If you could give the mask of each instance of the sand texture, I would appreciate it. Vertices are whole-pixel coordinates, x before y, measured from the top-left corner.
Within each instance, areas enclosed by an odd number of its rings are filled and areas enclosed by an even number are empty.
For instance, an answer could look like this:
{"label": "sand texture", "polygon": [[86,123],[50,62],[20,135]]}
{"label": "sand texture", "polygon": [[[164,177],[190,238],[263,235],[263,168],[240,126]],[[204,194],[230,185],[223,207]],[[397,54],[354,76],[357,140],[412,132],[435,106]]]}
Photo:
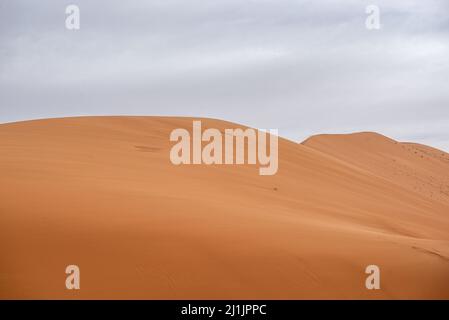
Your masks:
{"label": "sand texture", "polygon": [[[170,147],[169,134],[175,128],[191,129],[193,118],[159,117],[78,117],[0,124],[0,298],[115,299],[387,299],[431,298],[449,299],[449,155],[437,149],[412,143],[401,143],[375,133],[313,136],[301,144],[284,139],[279,139],[279,170],[275,176],[260,176],[255,165],[173,165],[169,158]],[[365,289],[365,268],[373,263],[381,269],[381,290]],[[71,264],[79,265],[81,272],[81,290],[67,290],[65,268]],[[220,120],[202,119],[203,126],[222,130],[241,126]]]}

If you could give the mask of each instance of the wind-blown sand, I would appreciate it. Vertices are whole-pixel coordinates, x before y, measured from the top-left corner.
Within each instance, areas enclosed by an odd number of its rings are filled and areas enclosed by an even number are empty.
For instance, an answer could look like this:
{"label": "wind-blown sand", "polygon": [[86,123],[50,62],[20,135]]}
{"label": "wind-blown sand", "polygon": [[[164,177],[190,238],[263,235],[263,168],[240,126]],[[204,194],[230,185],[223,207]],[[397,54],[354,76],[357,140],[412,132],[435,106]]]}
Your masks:
{"label": "wind-blown sand", "polygon": [[[394,298],[449,298],[449,154],[426,146],[400,143],[375,133],[315,136],[300,144],[283,139],[279,140],[279,170],[275,176],[259,176],[256,166],[194,165],[174,166],[169,159],[169,133],[176,128],[191,129],[193,118],[148,117],[81,117],[20,122],[0,125],[0,298],[61,298],[213,299]],[[65,285],[65,267],[72,263],[81,268],[81,290],[66,290]],[[381,272],[381,290],[366,290],[364,269],[371,264],[379,265]],[[203,126],[222,129],[240,127],[225,121],[202,119]]]}

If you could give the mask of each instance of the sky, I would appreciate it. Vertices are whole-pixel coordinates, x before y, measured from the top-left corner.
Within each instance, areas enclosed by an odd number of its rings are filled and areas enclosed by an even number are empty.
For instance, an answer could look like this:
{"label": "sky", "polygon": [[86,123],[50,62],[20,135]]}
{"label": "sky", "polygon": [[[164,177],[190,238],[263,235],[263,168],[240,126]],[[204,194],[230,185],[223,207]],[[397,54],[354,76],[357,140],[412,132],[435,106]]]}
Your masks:
{"label": "sky", "polygon": [[[175,115],[219,118],[263,129],[278,129],[281,136],[297,141],[318,133],[344,133],[360,131],[375,131],[401,141],[420,142],[449,151],[449,1],[445,0],[196,0],[107,0],[40,0],[0,0],[0,123],[40,118],[88,115]],[[66,6],[76,4],[80,10],[80,30],[66,29]],[[368,4],[379,7],[380,29],[367,29],[366,24]]]}

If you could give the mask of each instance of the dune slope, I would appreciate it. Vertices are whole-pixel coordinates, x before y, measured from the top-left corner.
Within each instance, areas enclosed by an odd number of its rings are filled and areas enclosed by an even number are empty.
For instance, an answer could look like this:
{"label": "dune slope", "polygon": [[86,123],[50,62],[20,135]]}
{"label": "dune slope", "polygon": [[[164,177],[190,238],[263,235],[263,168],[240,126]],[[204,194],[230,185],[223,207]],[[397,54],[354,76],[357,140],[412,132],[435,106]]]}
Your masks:
{"label": "dune slope", "polygon": [[[400,183],[378,172],[396,173],[389,149],[384,149],[372,159],[370,155],[340,156],[343,148],[356,148],[349,142],[329,152],[327,139],[314,138],[316,143],[297,144],[282,138],[279,142],[279,172],[273,176],[259,176],[257,168],[249,165],[173,165],[169,160],[169,133],[177,127],[191,130],[192,118],[148,117],[81,117],[30,121],[0,125],[0,253],[0,298],[32,298],[211,299],[396,298],[449,298],[449,206],[443,197],[429,196],[426,191],[413,188],[423,176],[435,180],[438,174],[444,175],[447,165],[436,153],[421,167],[406,163],[416,175],[402,177]],[[71,264],[79,265],[81,272],[81,290],[65,290],[65,267]],[[381,290],[367,290],[365,268],[373,263],[381,269]],[[241,126],[220,120],[202,119],[204,127],[223,129]],[[394,151],[396,161],[403,164],[408,145],[402,151]],[[371,149],[395,142],[377,135],[378,142]],[[413,147],[434,154],[430,149]]]}
{"label": "dune slope", "polygon": [[434,148],[414,143],[401,143],[376,133],[363,132],[365,133],[314,136],[306,140],[303,144],[347,162],[397,184],[402,187],[433,200],[441,201],[447,205],[449,204],[449,154]]}

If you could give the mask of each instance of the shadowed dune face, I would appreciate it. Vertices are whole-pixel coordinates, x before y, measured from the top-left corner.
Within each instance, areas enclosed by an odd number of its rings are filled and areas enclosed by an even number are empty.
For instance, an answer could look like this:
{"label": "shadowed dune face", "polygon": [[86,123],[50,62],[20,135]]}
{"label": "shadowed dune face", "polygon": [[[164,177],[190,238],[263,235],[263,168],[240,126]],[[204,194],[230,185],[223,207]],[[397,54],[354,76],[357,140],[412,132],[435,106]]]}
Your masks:
{"label": "shadowed dune face", "polygon": [[[398,143],[377,134],[313,137],[303,144],[279,139],[279,170],[275,176],[259,176],[257,167],[248,165],[173,165],[169,158],[171,130],[178,128],[191,130],[192,118],[146,117],[84,117],[33,121],[0,125],[0,253],[0,298],[53,298],[222,299],[381,298],[449,298],[449,205],[446,194],[449,166],[443,153],[425,146]],[[373,263],[381,269],[381,290],[366,290],[364,269]],[[79,265],[81,272],[81,290],[65,289],[65,267],[71,264]],[[236,128],[241,126],[223,121],[202,119],[204,128]],[[442,192],[436,195],[439,185]]]}

